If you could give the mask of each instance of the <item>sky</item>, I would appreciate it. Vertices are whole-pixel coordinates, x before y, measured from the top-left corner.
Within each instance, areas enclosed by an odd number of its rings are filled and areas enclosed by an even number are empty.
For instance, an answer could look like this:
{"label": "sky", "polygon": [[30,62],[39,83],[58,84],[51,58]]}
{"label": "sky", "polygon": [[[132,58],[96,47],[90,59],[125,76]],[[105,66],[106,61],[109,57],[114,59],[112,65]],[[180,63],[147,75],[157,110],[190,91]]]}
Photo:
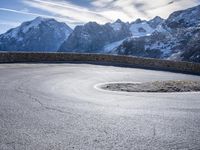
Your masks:
{"label": "sky", "polygon": [[109,22],[113,22],[119,19],[125,22],[131,22],[139,18],[149,20],[156,16],[159,16],[163,18],[167,18],[171,13],[175,11],[189,8],[200,4],[200,0],[0,0],[0,33],[5,33],[8,29],[13,28],[21,24],[22,22],[31,20],[39,16],[47,18],[53,18],[59,21],[64,22],[73,28],[77,25],[81,25],[86,23],[90,21],[95,21],[100,24],[103,24]]}

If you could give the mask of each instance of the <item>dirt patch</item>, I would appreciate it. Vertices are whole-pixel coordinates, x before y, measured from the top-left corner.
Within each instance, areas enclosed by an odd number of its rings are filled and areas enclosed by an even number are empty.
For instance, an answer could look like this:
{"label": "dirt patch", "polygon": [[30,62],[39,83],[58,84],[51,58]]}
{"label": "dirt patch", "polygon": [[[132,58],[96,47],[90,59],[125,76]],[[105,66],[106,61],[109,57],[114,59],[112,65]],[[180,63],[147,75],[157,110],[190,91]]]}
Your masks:
{"label": "dirt patch", "polygon": [[133,92],[185,92],[200,91],[200,81],[156,81],[154,82],[136,83],[110,83],[102,85],[101,85],[100,89],[101,88],[105,90],[116,91]]}

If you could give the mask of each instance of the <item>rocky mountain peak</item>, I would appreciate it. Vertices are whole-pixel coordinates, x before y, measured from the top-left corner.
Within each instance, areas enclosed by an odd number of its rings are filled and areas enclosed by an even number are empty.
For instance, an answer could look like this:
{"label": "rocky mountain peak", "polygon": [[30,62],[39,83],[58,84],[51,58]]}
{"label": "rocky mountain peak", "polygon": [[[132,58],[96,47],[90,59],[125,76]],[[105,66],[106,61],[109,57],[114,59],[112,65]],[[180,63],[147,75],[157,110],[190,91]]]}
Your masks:
{"label": "rocky mountain peak", "polygon": [[114,22],[117,23],[124,23],[119,19],[118,19]]}
{"label": "rocky mountain peak", "polygon": [[72,31],[72,29],[64,23],[59,22],[54,19],[38,17],[33,20],[22,23],[21,25],[8,31],[0,36],[0,40],[2,44],[0,46],[0,50],[19,51],[57,51],[60,46],[67,38]]}
{"label": "rocky mountain peak", "polygon": [[198,5],[198,6],[190,8],[185,10],[177,11],[173,13],[167,18],[166,23],[170,28],[184,28],[197,26],[200,22],[200,5]]}
{"label": "rocky mountain peak", "polygon": [[137,23],[142,23],[143,21],[139,18],[137,19],[132,23],[139,24]]}
{"label": "rocky mountain peak", "polygon": [[148,24],[153,28],[155,28],[159,25],[164,22],[164,19],[160,18],[162,17],[157,16],[152,19],[148,21]]}

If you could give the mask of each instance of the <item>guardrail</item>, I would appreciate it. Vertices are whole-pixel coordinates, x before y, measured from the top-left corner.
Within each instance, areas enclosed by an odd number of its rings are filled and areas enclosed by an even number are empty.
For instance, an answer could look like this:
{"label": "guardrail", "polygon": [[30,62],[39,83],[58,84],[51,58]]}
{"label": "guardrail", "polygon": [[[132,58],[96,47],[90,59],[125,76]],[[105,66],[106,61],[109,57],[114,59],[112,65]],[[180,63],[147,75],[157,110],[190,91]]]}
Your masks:
{"label": "guardrail", "polygon": [[131,56],[112,55],[94,54],[89,54],[69,53],[37,53],[19,52],[21,53],[15,52],[3,52],[1,53],[0,54],[0,63],[9,63],[30,62],[80,62],[101,63],[107,63],[115,65],[116,64],[121,64],[130,66],[134,67],[145,68],[161,70],[166,70],[178,72],[182,72],[196,74],[200,74],[200,64],[196,63],[185,62],[179,61],[175,61],[163,60],[147,58],[143,58]]}

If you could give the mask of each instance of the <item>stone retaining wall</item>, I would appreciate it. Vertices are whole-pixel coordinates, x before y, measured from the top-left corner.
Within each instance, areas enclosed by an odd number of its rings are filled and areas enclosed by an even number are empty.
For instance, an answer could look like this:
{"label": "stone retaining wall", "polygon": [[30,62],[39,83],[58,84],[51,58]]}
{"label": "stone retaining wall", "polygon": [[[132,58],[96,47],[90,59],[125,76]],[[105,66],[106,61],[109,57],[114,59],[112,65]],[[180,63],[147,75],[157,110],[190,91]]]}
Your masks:
{"label": "stone retaining wall", "polygon": [[99,63],[103,63],[122,64],[137,67],[155,69],[166,70],[180,72],[192,73],[196,74],[200,74],[200,64],[187,62],[174,61],[162,60],[146,58],[142,58],[130,56],[109,55],[95,54],[87,54],[67,53],[10,53],[8,53],[4,52],[0,53],[0,63],[6,63],[27,62],[84,62]]}

